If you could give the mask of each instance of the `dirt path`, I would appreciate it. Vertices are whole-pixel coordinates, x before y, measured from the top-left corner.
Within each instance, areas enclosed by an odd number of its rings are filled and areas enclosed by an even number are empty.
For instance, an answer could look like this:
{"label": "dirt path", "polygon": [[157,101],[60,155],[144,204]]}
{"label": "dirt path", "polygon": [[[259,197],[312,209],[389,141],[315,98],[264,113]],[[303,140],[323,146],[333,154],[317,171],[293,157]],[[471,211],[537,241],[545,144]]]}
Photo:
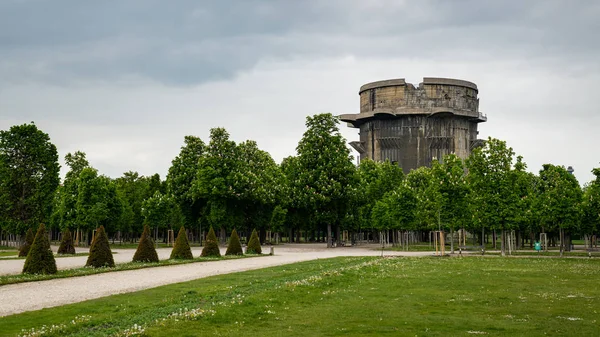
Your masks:
{"label": "dirt path", "polygon": [[[131,292],[216,275],[257,269],[316,259],[343,256],[377,256],[382,252],[364,247],[355,247],[327,249],[320,245],[287,245],[275,247],[275,256],[249,258],[242,260],[228,260],[209,262],[204,262],[107,273],[86,276],[0,286],[0,317],[18,313],[85,301],[115,294]],[[61,268],[68,266],[80,266],[85,263],[86,257],[61,258],[56,261],[61,263]],[[432,255],[432,252],[385,252],[386,255],[399,255],[422,256]],[[126,261],[130,261],[134,251],[115,254],[115,260],[122,257]],[[168,254],[161,252],[161,258],[167,258]],[[0,263],[0,270],[5,267]]]}

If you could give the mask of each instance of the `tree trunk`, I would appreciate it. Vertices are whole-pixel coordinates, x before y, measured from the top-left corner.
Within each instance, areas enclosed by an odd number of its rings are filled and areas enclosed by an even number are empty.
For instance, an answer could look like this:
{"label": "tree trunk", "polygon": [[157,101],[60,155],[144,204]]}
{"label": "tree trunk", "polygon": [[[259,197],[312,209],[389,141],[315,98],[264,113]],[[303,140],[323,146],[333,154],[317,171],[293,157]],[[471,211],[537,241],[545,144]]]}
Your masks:
{"label": "tree trunk", "polygon": [[451,254],[454,254],[454,231],[452,226],[451,228],[451,235],[450,239],[451,247]]}
{"label": "tree trunk", "polygon": [[559,231],[560,248],[560,257],[563,257],[564,243],[564,233],[562,228],[560,228]]}
{"label": "tree trunk", "polygon": [[330,223],[328,223],[327,226],[327,248],[332,248],[332,228]]}
{"label": "tree trunk", "polygon": [[503,229],[502,228],[501,235],[501,256],[505,256],[506,254],[506,231]]}
{"label": "tree trunk", "polygon": [[498,249],[497,248],[497,237],[496,230],[494,229],[492,234],[492,238],[494,250]]}

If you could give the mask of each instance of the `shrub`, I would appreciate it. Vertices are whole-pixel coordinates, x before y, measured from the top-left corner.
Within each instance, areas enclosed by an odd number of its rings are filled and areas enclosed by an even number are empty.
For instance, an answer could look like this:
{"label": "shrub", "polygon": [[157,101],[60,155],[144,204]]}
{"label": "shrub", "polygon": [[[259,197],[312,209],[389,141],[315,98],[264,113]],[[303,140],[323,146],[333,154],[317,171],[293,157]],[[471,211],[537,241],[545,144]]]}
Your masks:
{"label": "shrub", "polygon": [[26,257],[28,254],[32,244],[34,240],[34,236],[33,232],[31,228],[30,227],[26,233],[25,241],[23,245],[19,248],[19,252],[18,256],[21,257]]}
{"label": "shrub", "polygon": [[148,225],[144,225],[144,229],[137,248],[132,261],[135,262],[159,262],[159,259],[156,250],[154,246],[154,241],[150,235],[150,229]]}
{"label": "shrub", "polygon": [[254,229],[251,235],[246,249],[246,253],[249,254],[260,254],[263,252],[262,251],[258,235],[256,231],[256,229]]}
{"label": "shrub", "polygon": [[205,245],[202,251],[201,256],[204,257],[219,257],[221,256],[216,235],[211,225],[209,232],[205,241]]}
{"label": "shrub", "polygon": [[55,274],[57,270],[55,259],[51,250],[47,232],[46,232],[44,224],[41,224],[38,229],[26,259],[23,270],[23,273],[32,274]]}
{"label": "shrub", "polygon": [[114,261],[112,253],[109,246],[109,242],[103,226],[100,226],[95,235],[91,245],[88,258],[85,266],[91,266],[95,268],[102,267],[114,267]]}
{"label": "shrub", "polygon": [[62,239],[58,250],[58,254],[76,254],[72,236],[70,231],[67,229],[65,229],[62,234]]}
{"label": "shrub", "polygon": [[243,252],[239,238],[239,237],[235,229],[233,229],[233,230],[230,237],[228,246],[225,255],[243,255]]}
{"label": "shrub", "polygon": [[184,227],[182,226],[175,241],[173,249],[170,256],[170,259],[193,259],[193,257],[189,243],[187,238],[187,234]]}

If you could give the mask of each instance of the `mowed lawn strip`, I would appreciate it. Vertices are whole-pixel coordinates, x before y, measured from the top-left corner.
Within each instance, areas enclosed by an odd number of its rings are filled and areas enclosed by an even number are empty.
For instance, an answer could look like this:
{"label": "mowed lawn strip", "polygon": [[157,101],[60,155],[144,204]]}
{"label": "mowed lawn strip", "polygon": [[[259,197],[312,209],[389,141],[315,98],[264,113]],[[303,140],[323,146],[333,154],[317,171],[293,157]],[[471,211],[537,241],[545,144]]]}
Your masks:
{"label": "mowed lawn strip", "polygon": [[0,276],[0,286],[4,285],[20,283],[55,279],[62,278],[75,277],[105,273],[156,267],[200,262],[215,261],[230,259],[241,259],[249,257],[259,257],[264,255],[249,254],[241,256],[224,256],[216,258],[212,257],[199,257],[188,260],[171,259],[161,260],[156,263],[138,262],[116,263],[114,268],[109,268],[99,267],[101,268],[86,267],[58,270],[57,274],[18,274],[4,275]]}
{"label": "mowed lawn strip", "polygon": [[600,261],[583,259],[492,259],[475,257],[459,258],[390,258],[357,257],[319,260],[247,272],[218,276],[65,306],[0,318],[0,334],[17,335],[23,327],[39,329],[42,325],[65,325],[47,336],[99,336],[140,332],[150,336],[190,336],[218,334],[222,336],[256,335],[267,336],[405,335],[452,336],[485,334],[491,336],[514,335],[542,336],[546,334],[573,336],[596,335],[599,330],[598,312]]}

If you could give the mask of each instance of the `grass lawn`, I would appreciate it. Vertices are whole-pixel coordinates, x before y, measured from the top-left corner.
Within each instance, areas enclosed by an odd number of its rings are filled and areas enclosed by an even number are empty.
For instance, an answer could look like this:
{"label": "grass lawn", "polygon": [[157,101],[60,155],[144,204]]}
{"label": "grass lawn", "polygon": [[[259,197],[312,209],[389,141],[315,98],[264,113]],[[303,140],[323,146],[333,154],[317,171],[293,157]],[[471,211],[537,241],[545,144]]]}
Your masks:
{"label": "grass lawn", "polygon": [[[14,257],[18,255],[18,252],[0,252],[0,260],[11,259],[26,259],[26,257]],[[90,254],[86,253],[66,254],[56,254],[55,252],[54,257],[57,258],[73,257],[78,256],[86,256]],[[113,254],[117,254],[117,252],[113,252]]]}
{"label": "grass lawn", "polygon": [[600,272],[600,260],[576,259],[434,258],[389,258],[354,257],[312,261],[297,264],[208,278],[54,308],[0,318],[0,334],[10,336],[18,335],[21,330],[34,328],[37,333],[45,323],[48,336],[79,336],[132,335],[143,331],[144,336],[335,336],[339,335],[362,336],[461,336],[478,335],[501,336],[532,336],[555,335],[588,336],[597,335],[600,328],[598,276]]}
{"label": "grass lawn", "polygon": [[[257,255],[247,254],[243,256],[222,256],[217,258],[211,257],[198,257],[193,259],[187,260],[170,259],[162,260],[156,263],[138,262],[116,263],[114,268],[103,267],[99,268],[87,267],[60,270],[55,274],[22,274],[4,275],[0,276],[0,286],[4,285],[28,282],[47,280],[61,278],[75,277],[102,273],[149,268],[172,265],[184,264],[198,262],[215,261],[227,259],[242,259],[248,257],[256,257]],[[68,254],[63,257],[68,257]]]}
{"label": "grass lawn", "polygon": [[[109,245],[111,249],[137,249],[138,245],[138,242],[132,243],[127,242],[121,243],[116,242],[114,243],[110,243]],[[165,243],[159,242],[161,243],[157,243],[155,248],[173,248],[173,245],[169,245]],[[199,243],[193,242],[189,242],[190,247],[201,247]]]}

